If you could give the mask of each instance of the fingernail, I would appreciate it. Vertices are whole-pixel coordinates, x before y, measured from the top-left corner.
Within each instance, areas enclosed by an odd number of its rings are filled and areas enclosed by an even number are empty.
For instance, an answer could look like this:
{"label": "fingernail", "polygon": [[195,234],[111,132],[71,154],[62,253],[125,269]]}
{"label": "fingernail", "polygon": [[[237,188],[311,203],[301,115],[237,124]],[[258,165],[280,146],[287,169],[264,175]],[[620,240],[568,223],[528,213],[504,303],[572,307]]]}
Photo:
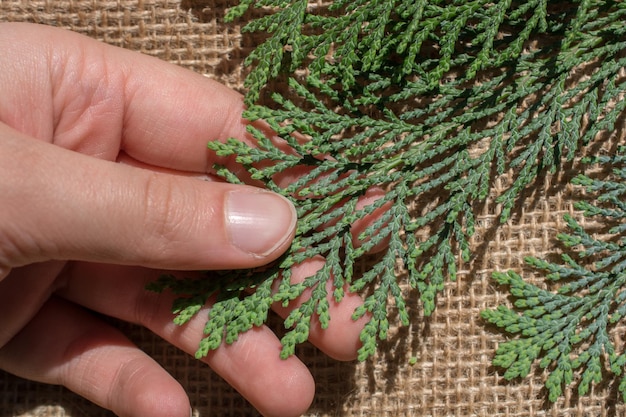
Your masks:
{"label": "fingernail", "polygon": [[284,243],[287,239],[291,238],[297,220],[295,208],[291,202],[278,194],[262,191],[257,192],[231,191],[226,198],[226,217],[229,236],[233,245],[243,251],[256,256],[262,257],[271,253]]}

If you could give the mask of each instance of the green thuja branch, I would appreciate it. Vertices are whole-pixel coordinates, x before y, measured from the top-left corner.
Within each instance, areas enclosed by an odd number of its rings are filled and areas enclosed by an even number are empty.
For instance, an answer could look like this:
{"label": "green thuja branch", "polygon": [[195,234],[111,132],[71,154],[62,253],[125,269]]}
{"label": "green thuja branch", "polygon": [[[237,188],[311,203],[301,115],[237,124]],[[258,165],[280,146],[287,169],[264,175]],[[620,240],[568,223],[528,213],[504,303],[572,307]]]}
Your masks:
{"label": "green thuja branch", "polygon": [[[291,354],[299,342],[305,341],[313,318],[325,326],[330,322],[329,299],[340,303],[346,290],[362,293],[365,300],[353,317],[369,317],[361,336],[360,360],[374,354],[378,340],[385,338],[393,316],[406,326],[409,316],[397,270],[406,269],[407,284],[418,292],[426,316],[434,311],[436,298],[447,280],[455,278],[459,258],[469,262],[476,206],[492,196],[501,205],[501,221],[507,221],[521,200],[521,193],[541,175],[558,170],[564,161],[573,160],[592,141],[612,128],[624,114],[626,81],[621,72],[626,65],[626,6],[620,2],[492,1],[336,0],[326,8],[313,6],[304,1],[249,1],[232,8],[227,17],[234,20],[251,8],[263,9],[266,14],[248,23],[245,30],[266,33],[266,39],[249,55],[245,117],[251,121],[249,131],[259,144],[253,148],[233,138],[225,143],[209,142],[210,151],[234,159],[267,188],[287,196],[295,203],[300,220],[292,248],[274,265],[262,271],[227,272],[221,285],[207,287],[164,277],[154,289],[170,288],[181,295],[175,310],[181,323],[193,316],[203,302],[214,296],[199,356],[264,321],[273,303],[286,305],[307,292],[310,297],[287,317],[283,356]],[[293,267],[321,255],[326,263],[317,273],[298,284],[289,282]],[[372,249],[385,243],[389,246],[363,274],[355,274],[356,267]],[[383,197],[364,207],[357,206],[358,199],[375,186],[387,190]],[[352,224],[375,213],[380,218],[356,237]],[[279,180],[281,173],[297,171],[304,174],[286,187]],[[266,137],[254,122],[262,119],[282,141]],[[496,194],[494,179],[506,175],[511,179],[506,189]],[[217,166],[216,171],[229,181],[239,181],[226,168]],[[280,91],[271,91],[269,86],[281,86]]]}
{"label": "green thuja branch", "polygon": [[515,272],[495,273],[494,278],[498,283],[509,286],[511,294],[515,299],[514,308],[501,306],[494,310],[482,311],[482,317],[509,333],[518,337],[500,344],[493,363],[507,370],[503,376],[508,379],[528,376],[534,363],[550,371],[545,383],[551,400],[555,401],[562,393],[563,387],[577,382],[579,395],[587,394],[593,383],[599,383],[607,372],[620,378],[619,390],[626,401],[626,378],[625,374],[626,354],[618,334],[610,330],[622,322],[626,312],[626,148],[622,148],[617,156],[596,158],[597,162],[615,167],[612,176],[605,179],[593,179],[580,174],[574,182],[587,188],[591,195],[597,195],[597,205],[583,200],[576,205],[589,220],[596,219],[610,229],[603,237],[592,236],[572,216],[566,216],[570,234],[561,234],[557,237],[567,247],[577,250],[579,256],[563,255],[561,263],[553,263],[534,258],[527,258],[528,265],[547,273],[546,280],[559,284],[558,291],[549,291],[526,282]]}

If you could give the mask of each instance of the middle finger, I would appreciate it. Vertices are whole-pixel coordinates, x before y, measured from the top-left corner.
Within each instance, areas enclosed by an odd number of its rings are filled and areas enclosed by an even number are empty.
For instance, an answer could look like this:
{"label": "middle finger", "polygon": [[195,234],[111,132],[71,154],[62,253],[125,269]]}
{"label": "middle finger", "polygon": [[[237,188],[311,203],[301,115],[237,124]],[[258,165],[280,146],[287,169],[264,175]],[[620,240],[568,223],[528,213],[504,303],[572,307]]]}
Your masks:
{"label": "middle finger", "polygon": [[[174,297],[171,293],[156,294],[145,290],[146,284],[157,279],[162,272],[143,268],[100,264],[76,263],[73,268],[69,269],[65,278],[66,286],[57,292],[59,296],[98,312],[126,321],[140,324],[191,355],[197,350],[202,336],[208,307],[201,311],[183,327],[174,324],[171,308]],[[234,344],[222,346],[208,355],[203,361],[235,388],[263,414],[282,415],[296,415],[305,411],[313,399],[314,383],[306,366],[295,356],[282,361],[279,356],[281,346],[279,340],[265,325],[244,333]],[[293,399],[285,402],[285,398]]]}

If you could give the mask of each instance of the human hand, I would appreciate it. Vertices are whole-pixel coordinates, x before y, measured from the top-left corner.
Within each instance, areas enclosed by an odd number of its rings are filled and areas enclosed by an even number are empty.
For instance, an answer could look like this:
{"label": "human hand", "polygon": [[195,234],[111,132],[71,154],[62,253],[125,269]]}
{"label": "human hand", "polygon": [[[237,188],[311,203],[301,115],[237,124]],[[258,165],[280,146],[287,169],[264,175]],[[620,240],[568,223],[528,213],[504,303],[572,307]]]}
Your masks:
{"label": "human hand", "polygon": [[[143,325],[186,352],[196,351],[204,324],[200,318],[181,328],[172,324],[171,295],[145,292],[145,285],[166,270],[203,270],[260,266],[274,259],[286,250],[294,233],[295,214],[291,205],[276,195],[252,187],[197,180],[208,177],[216,157],[205,150],[207,139],[248,138],[242,118],[242,96],[201,76],[152,58],[106,45],[67,31],[28,24],[0,24],[0,92],[0,192],[4,198],[0,217],[0,368],[25,378],[62,385],[121,416],[188,416],[190,404],[182,387],[157,364],[117,331],[91,314],[89,310]],[[237,342],[214,351],[204,360],[265,415],[297,415],[307,410],[314,394],[314,381],[305,366],[295,357],[279,360],[280,342],[268,328],[262,326],[242,335]],[[313,328],[310,340],[329,355],[341,359],[355,358],[362,323],[349,319],[360,298],[349,294],[340,305],[333,305],[331,326],[324,332]],[[312,274],[322,261],[313,261],[300,266],[293,279]]]}

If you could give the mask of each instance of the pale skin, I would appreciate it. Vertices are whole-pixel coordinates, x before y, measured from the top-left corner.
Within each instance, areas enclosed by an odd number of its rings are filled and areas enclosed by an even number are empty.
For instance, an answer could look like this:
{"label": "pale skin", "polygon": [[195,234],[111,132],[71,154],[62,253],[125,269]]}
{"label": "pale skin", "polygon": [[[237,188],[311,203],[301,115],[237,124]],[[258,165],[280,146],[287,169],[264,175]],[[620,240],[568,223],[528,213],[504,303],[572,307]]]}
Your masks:
{"label": "pale skin", "polygon": [[[200,75],[141,54],[113,47],[68,31],[30,24],[0,24],[0,155],[0,192],[3,206],[0,212],[0,368],[25,378],[66,387],[121,416],[188,417],[190,401],[179,383],[117,330],[95,317],[89,310],[144,326],[188,353],[196,351],[204,323],[201,315],[183,328],[173,325],[170,309],[173,295],[146,292],[145,285],[166,270],[187,271],[260,266],[277,258],[290,246],[296,220],[292,205],[276,195],[252,186],[234,186],[211,179],[211,168],[218,158],[206,149],[206,141],[233,137],[250,140],[244,128],[242,95]],[[235,344],[220,348],[203,360],[266,416],[298,416],[307,410],[314,396],[314,380],[299,358],[279,359],[280,340],[265,326],[244,334]],[[314,326],[309,340],[331,357],[349,361],[356,356],[362,324],[349,318],[362,299],[350,293],[340,305],[332,303],[331,326],[324,332]],[[321,258],[300,266],[293,279],[304,279],[323,264]],[[276,308],[283,317],[290,308]],[[262,221],[239,221],[261,217]],[[194,272],[178,272],[186,277]]]}

